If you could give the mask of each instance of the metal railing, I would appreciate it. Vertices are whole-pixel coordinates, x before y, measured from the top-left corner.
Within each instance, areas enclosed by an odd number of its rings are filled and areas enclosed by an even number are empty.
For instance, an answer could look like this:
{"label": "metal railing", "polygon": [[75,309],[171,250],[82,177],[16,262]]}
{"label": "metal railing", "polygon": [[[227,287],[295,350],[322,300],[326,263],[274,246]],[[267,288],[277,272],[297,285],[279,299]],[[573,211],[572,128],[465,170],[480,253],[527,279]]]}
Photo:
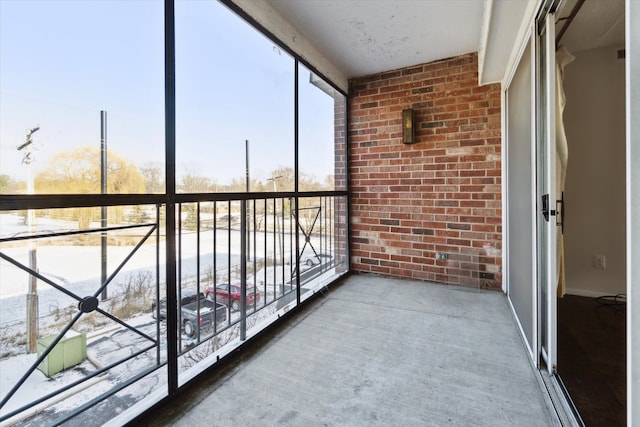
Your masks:
{"label": "metal railing", "polygon": [[[220,303],[227,307],[228,313],[225,321],[215,323],[191,337],[180,334],[180,355],[184,356],[196,348],[208,343],[207,349],[191,359],[187,365],[191,365],[218,351],[223,345],[234,340],[245,340],[247,329],[254,328],[261,318],[266,318],[281,310],[292,308],[313,291],[313,280],[341,266],[346,272],[346,255],[336,256],[336,240],[345,239],[340,249],[346,248],[346,235],[338,236],[334,216],[334,199],[331,195],[297,199],[302,206],[296,209],[296,197],[265,197],[260,199],[201,202],[185,202],[177,205],[178,225],[178,295],[193,292],[204,295],[216,305]],[[179,316],[179,326],[185,323],[184,317]],[[185,255],[196,253],[195,258]]]}
{"label": "metal railing", "polygon": [[[63,383],[60,387],[51,392],[41,395],[14,409],[0,413],[0,423],[41,403],[60,395],[143,355],[155,354],[155,361],[137,373],[136,378],[146,375],[161,366],[160,345],[160,332],[157,328],[155,337],[128,321],[113,313],[109,306],[102,308],[102,302],[98,298],[120,272],[127,263],[149,238],[155,234],[157,242],[159,229],[157,222],[154,223],[111,227],[104,227],[86,230],[41,233],[31,236],[19,236],[0,239],[0,244],[16,243],[23,241],[66,238],[80,235],[95,234],[127,230],[143,230],[144,232],[137,243],[104,281],[100,282],[94,292],[88,295],[82,294],[66,285],[44,275],[0,249],[0,258],[8,263],[34,277],[75,301],[77,305],[69,321],[63,323],[58,332],[54,333],[43,347],[38,352],[36,359],[2,397],[0,403],[1,411],[25,384],[29,378],[47,359],[71,329],[78,324],[81,318],[97,312],[123,329],[131,332],[141,338],[144,344],[115,361],[106,365],[96,366],[95,370],[89,371],[79,379]],[[121,387],[125,387],[134,382],[135,378],[131,378],[109,392],[100,394],[99,400],[103,400],[118,391]],[[82,406],[69,412],[67,417],[71,417],[82,411]],[[156,273],[155,283],[157,293],[158,277]],[[38,340],[39,346],[46,341]],[[35,295],[27,295],[28,300]],[[160,264],[156,257],[156,265]]]}
{"label": "metal railing", "polygon": [[[155,218],[152,222],[68,231],[45,232],[0,238],[0,261],[33,277],[74,302],[68,306],[57,306],[39,321],[54,324],[42,334],[50,334],[48,344],[36,355],[29,356],[22,350],[0,354],[0,366],[13,358],[30,358],[30,363],[13,384],[3,388],[0,404],[0,423],[36,422],[61,423],[93,407],[116,411],[114,402],[124,393],[133,403],[158,390],[166,395],[172,375],[167,366],[177,362],[179,383],[197,374],[203,365],[210,366],[256,332],[262,329],[347,270],[346,196],[312,195],[307,197],[269,194],[251,198],[181,201],[175,204],[175,251],[176,281],[172,284],[164,273],[162,252],[171,253],[162,218],[169,215],[164,205],[155,205]],[[40,241],[64,251],[70,240],[90,235],[112,236],[126,232],[137,236],[137,240],[120,259],[104,281],[100,280],[100,268],[96,269],[90,294],[86,295],[86,282],[80,291],[75,284],[30,267],[14,253],[29,241]],[[25,399],[17,396],[38,368],[58,349],[69,331],[87,329],[87,362],[57,374],[60,386]],[[0,341],[4,347],[25,325],[25,320],[0,322]],[[153,264],[139,269],[133,261],[142,251],[153,256]],[[173,359],[167,345],[172,338],[177,341],[177,360]],[[46,408],[56,409],[56,402],[65,400],[64,409],[57,410],[53,419]],[[175,292],[176,307],[170,308],[169,292]],[[115,308],[138,307],[123,315]],[[108,287],[110,297],[104,300],[99,297]],[[73,268],[75,259],[67,259],[66,267]],[[108,324],[96,322],[96,315],[102,316]],[[63,321],[47,322],[54,317]],[[124,282],[117,288],[116,279]]]}

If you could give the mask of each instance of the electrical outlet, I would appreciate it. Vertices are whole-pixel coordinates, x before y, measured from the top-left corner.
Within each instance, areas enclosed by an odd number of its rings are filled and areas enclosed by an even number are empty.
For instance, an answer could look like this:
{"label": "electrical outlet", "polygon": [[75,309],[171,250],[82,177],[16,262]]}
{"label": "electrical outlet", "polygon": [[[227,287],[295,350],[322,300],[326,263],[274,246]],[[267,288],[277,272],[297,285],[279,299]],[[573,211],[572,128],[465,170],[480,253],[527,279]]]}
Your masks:
{"label": "electrical outlet", "polygon": [[606,256],[604,255],[594,255],[593,258],[593,267],[596,269],[606,269]]}
{"label": "electrical outlet", "polygon": [[448,256],[447,257],[447,253],[441,252],[437,252],[436,255],[436,260],[447,260]]}

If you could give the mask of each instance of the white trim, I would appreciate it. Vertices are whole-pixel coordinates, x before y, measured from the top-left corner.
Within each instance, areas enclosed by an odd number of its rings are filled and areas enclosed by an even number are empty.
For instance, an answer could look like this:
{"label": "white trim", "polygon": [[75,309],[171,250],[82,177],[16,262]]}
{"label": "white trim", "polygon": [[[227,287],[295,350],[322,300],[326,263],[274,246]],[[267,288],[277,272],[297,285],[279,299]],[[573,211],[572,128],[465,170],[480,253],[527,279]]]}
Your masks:
{"label": "white trim", "polygon": [[530,39],[530,35],[533,29],[532,25],[535,21],[535,16],[538,12],[544,0],[529,0],[520,28],[515,39],[514,46],[506,66],[503,81],[503,86],[508,87],[514,74],[525,46]]}
{"label": "white trim", "polygon": [[533,26],[529,24],[526,34],[526,39],[521,42],[517,50],[515,50],[514,63],[509,65],[512,68],[507,68],[507,72],[505,74],[505,78],[503,81],[502,86],[506,88],[505,91],[509,88],[518,66],[521,60],[528,43],[530,43],[531,39],[531,35],[533,30]]}
{"label": "white trim", "polygon": [[640,33],[638,29],[640,25],[640,1],[625,0],[625,43],[626,59],[625,64],[626,96],[626,241],[627,289],[627,422],[628,426],[640,426],[640,305],[636,300],[640,301],[640,241],[640,77]]}
{"label": "white trim", "polygon": [[[545,78],[544,87],[546,102],[546,110],[537,114],[545,114],[546,132],[543,136],[546,147],[546,158],[541,160],[546,163],[545,178],[547,188],[540,189],[549,195],[549,208],[555,210],[557,197],[556,189],[556,76],[555,45],[556,41],[555,32],[555,14],[549,12],[545,17],[545,37],[541,42],[545,43]],[[546,333],[548,344],[546,351],[549,360],[547,366],[550,374],[557,363],[556,341],[557,331],[557,230],[556,222],[557,217],[549,217],[549,222],[540,223],[546,230],[546,248],[543,248],[547,260],[545,264],[546,270],[541,273],[547,278],[544,282],[538,281],[538,287],[546,286],[546,301],[540,301],[540,304],[545,304],[547,317],[546,322]],[[540,220],[539,213],[535,216]],[[537,194],[537,199],[542,195]]]}
{"label": "white trim", "polygon": [[485,5],[483,13],[483,21],[481,29],[480,40],[478,52],[478,82],[483,82],[484,65],[486,52],[487,48],[489,35],[492,21],[493,0],[485,0]]}
{"label": "white trim", "polygon": [[[535,22],[531,22],[529,32],[529,37],[531,61],[531,134],[530,138],[531,160],[531,166],[532,176],[530,177],[531,193],[534,197],[533,209],[531,210],[532,238],[532,246],[531,251],[534,262],[532,262],[532,302],[533,306],[532,315],[532,322],[533,328],[532,339],[533,341],[532,346],[538,354],[540,348],[539,325],[539,307],[538,294],[539,290],[538,265],[539,262],[537,248],[538,239],[537,218],[537,199],[538,195],[537,188],[537,163],[536,159],[537,145],[537,128],[536,101],[537,103],[536,88],[537,65],[536,56],[536,41]],[[538,367],[539,363],[538,357],[534,355],[534,362]]]}
{"label": "white trim", "polygon": [[507,202],[508,188],[508,163],[507,124],[507,112],[508,108],[507,101],[507,89],[503,87],[501,89],[501,177],[501,186],[502,196],[501,200],[502,212],[502,234],[501,238],[502,242],[502,290],[508,297],[509,285],[508,280],[510,267],[509,246],[507,237],[509,230],[509,211]]}

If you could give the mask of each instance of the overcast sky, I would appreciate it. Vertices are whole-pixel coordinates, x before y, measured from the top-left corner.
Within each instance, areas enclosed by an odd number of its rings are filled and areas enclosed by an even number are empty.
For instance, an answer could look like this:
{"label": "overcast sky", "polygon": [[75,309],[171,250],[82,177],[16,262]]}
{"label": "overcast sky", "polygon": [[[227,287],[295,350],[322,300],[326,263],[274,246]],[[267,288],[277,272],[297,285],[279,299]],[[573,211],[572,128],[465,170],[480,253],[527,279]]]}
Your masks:
{"label": "overcast sky", "polygon": [[[34,134],[33,169],[42,169],[53,155],[76,147],[100,144],[100,110],[107,110],[107,146],[140,166],[164,163],[164,22],[162,1],[46,1],[0,0],[0,173],[25,180],[26,168],[22,163],[23,153],[15,148],[25,141],[27,129],[38,125],[41,129]],[[250,140],[250,176],[264,180],[277,167],[293,167],[294,60],[216,1],[177,1],[176,8],[176,91],[177,173],[191,172],[206,176],[222,184],[245,174],[245,139]],[[300,75],[300,169],[322,178],[333,173],[333,100],[309,82],[309,73],[305,69]]]}

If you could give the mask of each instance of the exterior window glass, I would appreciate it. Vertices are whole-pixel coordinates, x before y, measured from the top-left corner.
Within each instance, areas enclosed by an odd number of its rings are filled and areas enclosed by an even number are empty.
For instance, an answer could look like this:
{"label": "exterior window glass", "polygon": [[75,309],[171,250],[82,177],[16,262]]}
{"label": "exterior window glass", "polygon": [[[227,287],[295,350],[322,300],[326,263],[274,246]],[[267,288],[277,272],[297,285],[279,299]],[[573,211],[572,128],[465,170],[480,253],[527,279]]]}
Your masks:
{"label": "exterior window glass", "polygon": [[[106,140],[107,193],[164,193],[164,26],[162,2],[137,1],[115,2],[1,1],[0,10],[0,194],[101,194],[101,140]],[[102,120],[101,111],[106,111],[106,120]]]}
{"label": "exterior window glass", "polygon": [[294,59],[216,1],[185,1],[176,3],[176,191],[185,193],[202,192],[288,191],[294,191]]}
{"label": "exterior window glass", "polygon": [[[163,301],[164,280],[161,276],[159,253],[165,251],[166,236],[161,234],[160,222],[165,210],[153,205],[108,206],[109,226],[98,230],[95,219],[100,217],[100,207],[51,209],[32,211],[0,211],[0,349],[0,402],[0,422],[7,426],[22,422],[32,425],[49,425],[72,415],[75,408],[90,405],[76,420],[80,424],[101,424],[121,410],[121,401],[131,405],[156,392],[162,394],[166,389],[166,323],[157,319],[157,302]],[[138,379],[134,386],[127,386],[132,377]],[[41,363],[37,363],[38,357],[45,357]],[[112,395],[125,387],[120,395]],[[30,234],[38,237],[26,239]]]}
{"label": "exterior window glass", "polygon": [[334,109],[333,88],[303,66],[299,64],[299,186],[302,191],[309,190],[328,189],[333,190],[334,160],[334,146],[333,142],[334,132]]}
{"label": "exterior window glass", "polygon": [[[104,424],[123,424],[210,367],[254,335],[348,270],[346,170],[346,98],[218,1],[175,0],[174,9],[161,0],[101,1],[0,1],[0,313],[0,424]],[[164,26],[166,12],[175,23],[175,32]],[[166,176],[172,177],[174,165],[176,182],[165,185]]]}
{"label": "exterior window glass", "polygon": [[[299,188],[300,192],[313,191],[332,191],[346,188],[345,121],[345,97],[309,69],[300,64],[298,70],[298,111],[299,115],[298,138],[298,172]],[[340,223],[343,211],[346,207],[339,197],[329,196],[299,197],[298,230],[300,244],[298,257],[299,261],[301,292],[301,299],[306,299],[316,289],[323,284],[324,277],[328,277],[345,270],[343,229]]]}

